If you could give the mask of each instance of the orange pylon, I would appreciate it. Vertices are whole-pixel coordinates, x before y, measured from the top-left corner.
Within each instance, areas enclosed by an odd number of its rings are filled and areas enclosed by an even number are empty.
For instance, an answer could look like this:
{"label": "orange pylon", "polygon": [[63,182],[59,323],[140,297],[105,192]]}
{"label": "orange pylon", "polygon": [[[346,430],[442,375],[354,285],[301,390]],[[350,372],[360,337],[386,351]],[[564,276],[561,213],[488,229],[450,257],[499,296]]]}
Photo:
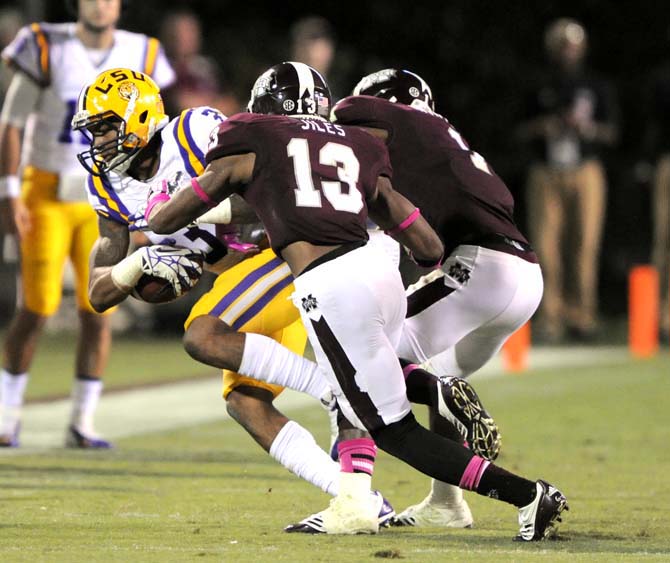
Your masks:
{"label": "orange pylon", "polygon": [[659,278],[657,270],[653,266],[647,265],[632,267],[629,277],[629,348],[632,355],[636,357],[650,357],[657,353],[659,345]]}
{"label": "orange pylon", "polygon": [[528,321],[509,337],[503,346],[503,363],[505,371],[516,373],[524,372],[528,366],[528,358],[531,342],[531,336],[530,321]]}

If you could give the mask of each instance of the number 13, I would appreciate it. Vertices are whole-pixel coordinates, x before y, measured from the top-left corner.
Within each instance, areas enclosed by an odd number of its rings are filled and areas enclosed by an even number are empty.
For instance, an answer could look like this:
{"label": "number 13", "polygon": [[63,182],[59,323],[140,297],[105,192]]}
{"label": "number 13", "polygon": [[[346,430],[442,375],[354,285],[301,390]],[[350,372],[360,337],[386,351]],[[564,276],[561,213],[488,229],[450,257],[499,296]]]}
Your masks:
{"label": "number 13", "polygon": [[[321,193],[322,192],[335,210],[349,212],[357,214],[364,206],[362,194],[356,187],[360,173],[360,164],[352,149],[345,145],[329,142],[323,146],[319,153],[319,164],[336,167],[339,181],[321,181],[321,192],[315,189],[312,176],[308,140],[300,138],[294,138],[287,144],[287,154],[293,160],[297,189],[295,189],[296,205],[300,207],[322,207]],[[348,185],[348,193],[342,191],[342,181]]]}

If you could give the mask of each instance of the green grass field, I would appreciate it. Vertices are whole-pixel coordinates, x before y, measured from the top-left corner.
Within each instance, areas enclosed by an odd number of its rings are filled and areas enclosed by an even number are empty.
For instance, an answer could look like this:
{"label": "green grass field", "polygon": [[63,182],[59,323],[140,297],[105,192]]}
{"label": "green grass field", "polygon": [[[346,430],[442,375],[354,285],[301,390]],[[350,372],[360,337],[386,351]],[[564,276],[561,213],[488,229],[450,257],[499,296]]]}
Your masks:
{"label": "green grass field", "polygon": [[[558,541],[519,545],[510,541],[517,531],[515,508],[469,493],[467,497],[474,514],[476,527],[470,530],[388,529],[375,536],[331,537],[292,536],[282,532],[282,527],[328,505],[328,497],[284,470],[256,446],[234,422],[227,421],[153,434],[141,433],[117,442],[117,449],[107,452],[76,452],[60,449],[0,451],[0,561],[220,561],[355,562],[394,558],[412,562],[445,561],[670,561],[670,416],[668,412],[669,353],[652,360],[609,365],[606,357],[600,366],[536,370],[520,376],[503,376],[472,380],[503,431],[501,465],[532,478],[542,477],[560,486],[570,503]],[[124,367],[124,385],[208,372],[182,357],[178,341],[154,342],[118,341],[116,354],[127,346],[137,360]],[[378,458],[374,481],[398,510],[425,497],[430,480],[383,453]],[[323,446],[328,442],[326,415],[317,405],[290,411],[290,415],[312,431]],[[33,398],[63,395],[69,387],[69,372],[60,369],[48,385],[32,393]]]}
{"label": "green grass field", "polygon": [[[110,390],[180,380],[186,377],[199,377],[216,373],[216,369],[208,367],[193,360],[184,352],[180,337],[176,336],[157,339],[149,336],[143,337],[123,335],[114,338],[113,349],[106,372],[105,389]],[[26,394],[27,400],[45,400],[69,395],[74,366],[74,342],[72,333],[46,334],[41,341],[31,371],[31,379]]]}

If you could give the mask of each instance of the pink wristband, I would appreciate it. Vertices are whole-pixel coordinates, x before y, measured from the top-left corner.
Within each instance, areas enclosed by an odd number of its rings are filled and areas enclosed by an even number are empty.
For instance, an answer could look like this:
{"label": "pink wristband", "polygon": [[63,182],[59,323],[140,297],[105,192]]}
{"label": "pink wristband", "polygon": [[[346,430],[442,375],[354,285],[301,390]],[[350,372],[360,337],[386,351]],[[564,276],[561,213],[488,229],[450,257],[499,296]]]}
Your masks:
{"label": "pink wristband", "polygon": [[196,178],[191,178],[191,186],[193,190],[200,200],[204,202],[209,208],[214,208],[217,204],[217,202],[213,201],[208,195],[202,188],[198,182]]}
{"label": "pink wristband", "polygon": [[161,192],[154,196],[148,201],[144,216],[146,221],[148,222],[152,211],[155,206],[159,203],[165,202],[170,200],[170,196],[167,193]]}
{"label": "pink wristband", "polygon": [[400,223],[400,224],[393,228],[385,231],[385,234],[392,236],[396,235],[405,230],[415,222],[419,218],[420,214],[420,208],[415,208],[409,216]]}

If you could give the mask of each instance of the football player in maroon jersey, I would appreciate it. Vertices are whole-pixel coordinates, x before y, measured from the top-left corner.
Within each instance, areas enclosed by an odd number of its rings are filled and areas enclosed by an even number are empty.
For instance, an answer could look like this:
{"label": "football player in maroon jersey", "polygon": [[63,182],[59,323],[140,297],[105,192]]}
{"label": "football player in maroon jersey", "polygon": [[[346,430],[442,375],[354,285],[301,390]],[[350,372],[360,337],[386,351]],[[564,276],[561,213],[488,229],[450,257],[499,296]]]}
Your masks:
{"label": "football player in maroon jersey", "polygon": [[[222,124],[213,138],[204,173],[186,183],[171,196],[159,192],[150,197],[145,217],[154,232],[169,232],[183,226],[232,193],[240,193],[255,210],[265,226],[273,249],[286,260],[295,278],[294,304],[300,311],[321,372],[331,386],[343,417],[339,448],[341,469],[340,492],[328,508],[293,527],[293,532],[376,533],[380,500],[369,494],[376,445],[436,479],[514,504],[519,508],[520,541],[539,540],[552,532],[567,501],[560,491],[543,481],[532,482],[498,467],[458,443],[442,437],[420,426],[413,416],[406,394],[402,369],[395,355],[406,311],[406,299],[398,271],[386,255],[367,245],[366,220],[368,216],[411,251],[420,266],[439,267],[443,249],[439,238],[411,202],[393,189],[385,144],[357,128],[329,124],[330,97],[327,86],[317,71],[300,63],[282,63],[268,70],[256,80],[249,106],[252,114],[237,114]],[[281,347],[277,343],[259,335],[232,332],[215,319],[203,317],[200,327],[206,350],[198,349],[201,361],[250,375]],[[227,330],[228,346],[222,351],[216,334]]]}
{"label": "football player in maroon jersey", "polygon": [[[398,355],[444,378],[444,385],[448,385],[451,376],[466,377],[480,368],[499,351],[506,339],[533,315],[542,297],[543,281],[536,255],[516,225],[513,216],[514,202],[510,191],[481,155],[472,150],[449,121],[435,112],[431,88],[421,77],[407,70],[385,69],[364,77],[354,89],[354,95],[340,101],[333,110],[334,121],[340,124],[361,126],[386,142],[394,171],[393,187],[421,208],[427,220],[445,242],[447,257],[441,269],[423,276],[408,290],[408,316],[403,328]],[[431,492],[425,500],[399,514],[394,522],[401,525],[448,526],[457,527],[473,519],[461,492],[454,487],[434,481]],[[411,398],[418,373],[408,379],[408,393]],[[440,424],[442,419],[431,412],[431,423]],[[412,371],[412,366],[405,366],[406,373]]]}

